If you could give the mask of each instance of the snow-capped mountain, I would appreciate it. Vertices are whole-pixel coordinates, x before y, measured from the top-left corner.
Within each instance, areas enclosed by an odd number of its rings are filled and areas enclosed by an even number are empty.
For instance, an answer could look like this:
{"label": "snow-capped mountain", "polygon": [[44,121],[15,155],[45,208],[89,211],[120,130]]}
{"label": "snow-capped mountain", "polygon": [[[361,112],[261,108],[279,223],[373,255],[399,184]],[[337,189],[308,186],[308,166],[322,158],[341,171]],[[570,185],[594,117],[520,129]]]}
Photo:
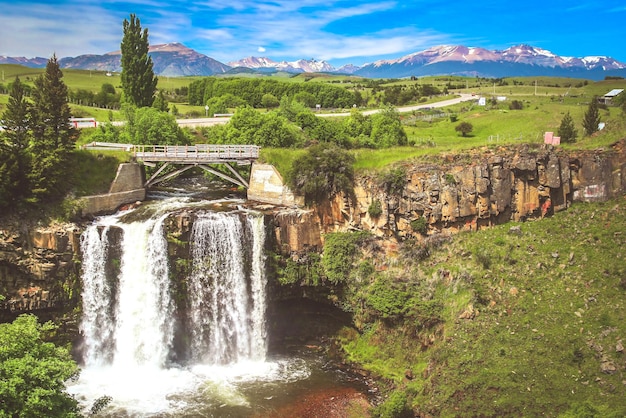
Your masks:
{"label": "snow-capped mountain", "polygon": [[431,48],[392,60],[381,60],[362,66],[355,74],[371,78],[390,77],[402,77],[445,74],[490,77],[523,76],[534,76],[538,75],[575,77],[600,78],[604,77],[606,72],[626,73],[626,65],[609,57],[587,57],[579,58],[559,56],[547,50],[527,45],[518,45],[502,50],[491,50],[461,46],[444,45]]}
{"label": "snow-capped mountain", "polygon": [[331,65],[324,61],[319,61],[314,59],[306,60],[302,59],[297,61],[289,62],[285,61],[277,62],[265,57],[248,57],[237,61],[229,62],[227,65],[234,68],[241,67],[256,69],[274,69],[278,71],[293,72],[299,73],[304,72],[335,72],[336,70]]}
{"label": "snow-capped mountain", "polygon": [[[250,57],[224,64],[179,43],[171,43],[150,46],[150,54],[153,60],[155,74],[169,76],[211,75],[228,73],[282,71],[295,73],[323,72],[349,74],[372,78],[395,78],[431,75],[458,75],[488,77],[531,76],[556,76],[601,79],[608,75],[626,76],[626,65],[609,57],[591,56],[578,58],[559,56],[548,50],[527,45],[518,45],[502,50],[489,50],[484,48],[455,45],[436,46],[395,59],[378,61],[358,67],[353,65],[346,65],[338,69],[323,60],[274,61],[266,57]],[[58,60],[62,68],[90,69],[108,71],[121,71],[120,50],[101,55],[83,55]],[[6,57],[0,56],[0,63],[19,64],[30,67],[45,67],[47,59],[41,58]]]}

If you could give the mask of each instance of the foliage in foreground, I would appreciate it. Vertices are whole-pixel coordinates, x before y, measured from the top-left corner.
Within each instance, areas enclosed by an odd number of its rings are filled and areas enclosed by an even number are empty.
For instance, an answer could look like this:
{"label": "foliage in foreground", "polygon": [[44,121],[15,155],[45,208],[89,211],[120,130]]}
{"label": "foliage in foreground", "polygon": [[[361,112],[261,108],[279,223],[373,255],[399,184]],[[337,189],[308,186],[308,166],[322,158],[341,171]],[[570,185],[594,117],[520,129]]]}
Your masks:
{"label": "foliage in foreground", "polygon": [[78,402],[65,391],[65,382],[78,374],[78,367],[72,359],[68,350],[45,341],[45,336],[56,328],[50,323],[40,325],[34,315],[22,315],[13,322],[0,324],[0,417],[78,417]]}

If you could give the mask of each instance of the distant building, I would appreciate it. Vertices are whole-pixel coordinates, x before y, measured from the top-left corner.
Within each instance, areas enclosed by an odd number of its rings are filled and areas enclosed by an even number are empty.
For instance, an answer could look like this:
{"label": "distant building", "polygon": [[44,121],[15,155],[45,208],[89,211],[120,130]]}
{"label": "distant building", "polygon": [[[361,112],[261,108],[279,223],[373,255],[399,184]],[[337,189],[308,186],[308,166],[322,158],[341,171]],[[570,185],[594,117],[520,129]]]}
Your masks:
{"label": "distant building", "polygon": [[623,89],[614,89],[607,93],[603,96],[599,97],[599,102],[608,105],[612,104],[612,101],[625,90]]}

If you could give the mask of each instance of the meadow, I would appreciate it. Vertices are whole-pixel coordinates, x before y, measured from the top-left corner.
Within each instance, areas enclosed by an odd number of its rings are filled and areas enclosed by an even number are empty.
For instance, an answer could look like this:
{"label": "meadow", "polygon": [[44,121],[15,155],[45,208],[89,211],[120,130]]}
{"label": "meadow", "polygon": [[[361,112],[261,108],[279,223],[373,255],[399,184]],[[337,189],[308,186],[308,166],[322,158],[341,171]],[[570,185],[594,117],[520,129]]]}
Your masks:
{"label": "meadow", "polygon": [[[494,147],[524,143],[542,144],[545,131],[557,132],[563,116],[569,111],[578,132],[578,140],[573,144],[561,144],[564,149],[575,148],[591,149],[605,147],[624,137],[626,130],[626,119],[620,108],[608,107],[600,110],[601,120],[607,124],[604,129],[590,137],[585,137],[582,124],[584,114],[593,96],[600,96],[615,88],[626,89],[626,79],[597,81],[551,77],[516,77],[494,80],[475,77],[437,76],[396,80],[371,80],[347,75],[274,73],[268,77],[286,82],[316,82],[333,83],[349,89],[358,89],[370,102],[370,107],[376,107],[376,94],[373,87],[400,86],[408,88],[421,84],[430,84],[441,90],[448,88],[450,94],[466,93],[487,99],[486,106],[480,106],[475,102],[467,102],[442,109],[421,110],[400,114],[411,146],[381,150],[355,149],[356,169],[378,169],[400,160],[449,152],[462,152],[479,147]],[[98,92],[106,82],[120,91],[119,73],[65,69],[64,81],[71,90],[82,89]],[[124,117],[119,111],[71,104],[76,117],[94,117],[99,121],[120,120]],[[17,65],[0,65],[5,87],[17,74],[26,84],[30,84],[44,69],[32,69]],[[187,86],[201,77],[159,77],[158,88],[170,92]],[[176,108],[180,117],[203,117],[205,112],[203,106],[192,106],[184,102],[171,102]],[[284,150],[265,150],[262,155],[268,161],[280,166],[296,157],[285,157],[293,151]],[[462,136],[454,128],[461,122],[469,122],[474,129],[466,136]],[[418,104],[426,105],[441,100],[441,97],[431,97]],[[0,93],[0,113],[8,99],[8,95]],[[511,110],[512,101],[522,103],[522,109]],[[254,74],[242,74],[241,77],[260,77]],[[84,130],[83,136],[89,135],[89,130]]]}

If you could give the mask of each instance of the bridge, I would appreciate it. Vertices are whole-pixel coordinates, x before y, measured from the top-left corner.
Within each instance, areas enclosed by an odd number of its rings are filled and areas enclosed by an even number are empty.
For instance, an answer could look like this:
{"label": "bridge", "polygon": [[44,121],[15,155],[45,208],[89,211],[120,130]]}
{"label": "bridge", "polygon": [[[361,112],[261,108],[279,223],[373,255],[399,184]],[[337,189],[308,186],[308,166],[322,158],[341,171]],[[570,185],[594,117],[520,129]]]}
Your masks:
{"label": "bridge", "polygon": [[[260,147],[253,145],[226,145],[206,144],[184,145],[140,145],[94,142],[83,146],[86,149],[116,149],[131,152],[135,160],[141,162],[147,166],[154,167],[161,164],[151,177],[145,182],[144,187],[148,188],[163,181],[171,179],[194,167],[198,167],[221,178],[241,187],[248,188],[249,183],[232,165],[241,166],[250,165],[259,158]],[[230,171],[231,175],[226,174],[211,167],[216,164],[223,165]],[[173,166],[180,167],[173,171],[165,172],[167,168]]]}

